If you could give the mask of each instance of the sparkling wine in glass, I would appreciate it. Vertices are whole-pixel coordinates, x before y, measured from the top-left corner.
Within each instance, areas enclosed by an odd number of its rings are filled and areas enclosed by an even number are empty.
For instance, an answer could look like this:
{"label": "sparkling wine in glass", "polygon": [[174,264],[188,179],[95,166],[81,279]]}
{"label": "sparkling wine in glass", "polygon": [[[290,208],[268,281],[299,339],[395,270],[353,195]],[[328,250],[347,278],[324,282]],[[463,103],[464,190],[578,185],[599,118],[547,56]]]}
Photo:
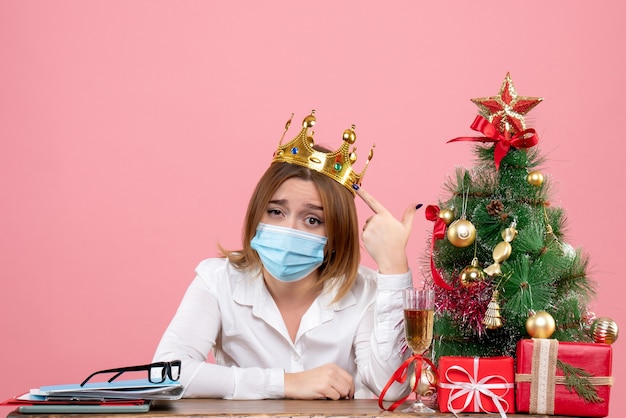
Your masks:
{"label": "sparkling wine in glass", "polygon": [[[404,306],[404,321],[406,341],[413,354],[423,354],[429,347],[432,341],[434,314],[434,304],[435,294],[434,290],[414,289],[405,289],[403,294]],[[421,394],[416,392],[416,402],[402,412],[427,413],[436,412],[422,403]]]}

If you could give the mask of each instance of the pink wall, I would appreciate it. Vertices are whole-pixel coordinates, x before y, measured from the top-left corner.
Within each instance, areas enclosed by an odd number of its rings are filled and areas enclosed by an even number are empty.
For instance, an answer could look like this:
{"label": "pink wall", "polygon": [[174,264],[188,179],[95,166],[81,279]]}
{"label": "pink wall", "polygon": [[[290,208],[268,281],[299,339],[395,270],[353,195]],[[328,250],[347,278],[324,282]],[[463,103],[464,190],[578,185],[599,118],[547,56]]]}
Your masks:
{"label": "pink wall", "polygon": [[[538,131],[548,161],[542,170],[557,181],[553,204],[565,208],[569,221],[569,242],[588,251],[599,290],[594,312],[626,325],[622,285],[624,215],[621,208],[624,181],[623,132],[626,63],[624,59],[624,2],[610,1],[596,7],[589,1],[465,2],[368,1],[264,2],[228,1],[0,1],[0,275],[0,314],[3,399],[40,385],[78,381],[93,370],[148,361],[191,278],[197,261],[216,254],[216,242],[237,248],[245,205],[256,179],[266,167],[287,118],[294,111],[298,122],[312,108],[318,109],[317,137],[335,147],[344,128],[355,122],[363,161],[370,143],[377,142],[376,154],[363,185],[398,216],[413,199],[432,204],[444,195],[442,184],[458,165],[471,166],[473,157],[468,144],[446,144],[447,139],[466,134],[477,110],[469,98],[495,95],[509,70],[520,94],[546,97],[527,119]],[[626,408],[622,377],[626,374],[625,340],[614,344],[614,393],[611,416]],[[417,216],[409,249],[415,271],[432,223]],[[359,205],[363,221],[369,210]]]}

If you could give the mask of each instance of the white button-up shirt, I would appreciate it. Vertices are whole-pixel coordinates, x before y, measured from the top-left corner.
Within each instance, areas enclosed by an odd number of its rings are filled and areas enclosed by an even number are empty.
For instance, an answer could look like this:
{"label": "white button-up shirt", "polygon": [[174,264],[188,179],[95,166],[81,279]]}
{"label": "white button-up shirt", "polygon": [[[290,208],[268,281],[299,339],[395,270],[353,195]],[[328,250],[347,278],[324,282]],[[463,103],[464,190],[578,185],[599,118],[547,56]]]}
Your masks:
{"label": "white button-up shirt", "polygon": [[[197,275],[189,287],[173,319],[164,334],[154,356],[155,361],[182,360],[181,381],[185,388],[185,397],[204,397],[234,399],[264,399],[284,397],[284,373],[303,371],[333,362],[354,376],[356,399],[377,396],[406,356],[401,353],[404,339],[403,326],[402,289],[412,286],[411,272],[399,275],[383,275],[365,267],[360,267],[357,279],[351,290],[339,302],[331,303],[335,295],[335,291],[323,291],[312,304],[302,318],[295,341],[291,339],[276,304],[267,289],[261,275],[236,269],[226,258],[215,258],[202,261],[196,269]],[[398,397],[407,389],[395,387],[388,391],[388,399]],[[215,362],[206,362],[212,351]]]}

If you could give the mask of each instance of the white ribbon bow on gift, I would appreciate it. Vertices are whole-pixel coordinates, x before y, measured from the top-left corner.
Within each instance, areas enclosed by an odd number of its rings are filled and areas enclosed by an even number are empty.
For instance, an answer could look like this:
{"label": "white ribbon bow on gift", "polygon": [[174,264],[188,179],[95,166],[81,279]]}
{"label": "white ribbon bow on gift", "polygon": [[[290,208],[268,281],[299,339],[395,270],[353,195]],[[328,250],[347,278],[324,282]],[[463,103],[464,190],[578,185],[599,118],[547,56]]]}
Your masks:
{"label": "white ribbon bow on gift", "polygon": [[[479,365],[479,357],[475,357],[473,364],[474,368],[472,376],[464,367],[454,365],[448,368],[445,373],[446,379],[451,383],[440,383],[439,387],[451,390],[448,400],[448,408],[456,417],[458,412],[463,412],[473,400],[474,404],[474,411],[479,412],[481,411],[488,412],[483,408],[480,394],[482,394],[490,398],[498,410],[502,418],[507,418],[505,411],[509,405],[504,396],[514,387],[514,383],[508,382],[503,376],[497,375],[488,375],[477,381]],[[469,382],[453,380],[448,374],[452,369],[460,372],[467,376]],[[462,408],[458,409],[453,408],[452,403],[454,400],[466,396],[465,403]],[[502,395],[497,395],[490,389],[507,389]],[[504,383],[486,383],[492,379],[500,380]]]}

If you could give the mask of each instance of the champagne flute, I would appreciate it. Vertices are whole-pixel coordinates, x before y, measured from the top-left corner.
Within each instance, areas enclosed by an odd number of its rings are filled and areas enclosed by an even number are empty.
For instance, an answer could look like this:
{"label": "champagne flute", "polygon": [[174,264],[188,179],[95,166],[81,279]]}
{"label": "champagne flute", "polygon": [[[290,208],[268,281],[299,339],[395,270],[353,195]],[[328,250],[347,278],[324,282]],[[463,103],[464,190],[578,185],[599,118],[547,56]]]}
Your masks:
{"label": "champagne flute", "polygon": [[[434,314],[434,304],[435,294],[434,290],[425,290],[412,288],[403,290],[404,325],[407,344],[414,354],[421,356],[429,347],[432,341]],[[416,386],[416,402],[402,412],[428,413],[436,412],[422,403],[420,392],[419,394]],[[420,367],[416,369],[416,378],[419,378],[418,374]],[[417,361],[422,361],[420,357]]]}

